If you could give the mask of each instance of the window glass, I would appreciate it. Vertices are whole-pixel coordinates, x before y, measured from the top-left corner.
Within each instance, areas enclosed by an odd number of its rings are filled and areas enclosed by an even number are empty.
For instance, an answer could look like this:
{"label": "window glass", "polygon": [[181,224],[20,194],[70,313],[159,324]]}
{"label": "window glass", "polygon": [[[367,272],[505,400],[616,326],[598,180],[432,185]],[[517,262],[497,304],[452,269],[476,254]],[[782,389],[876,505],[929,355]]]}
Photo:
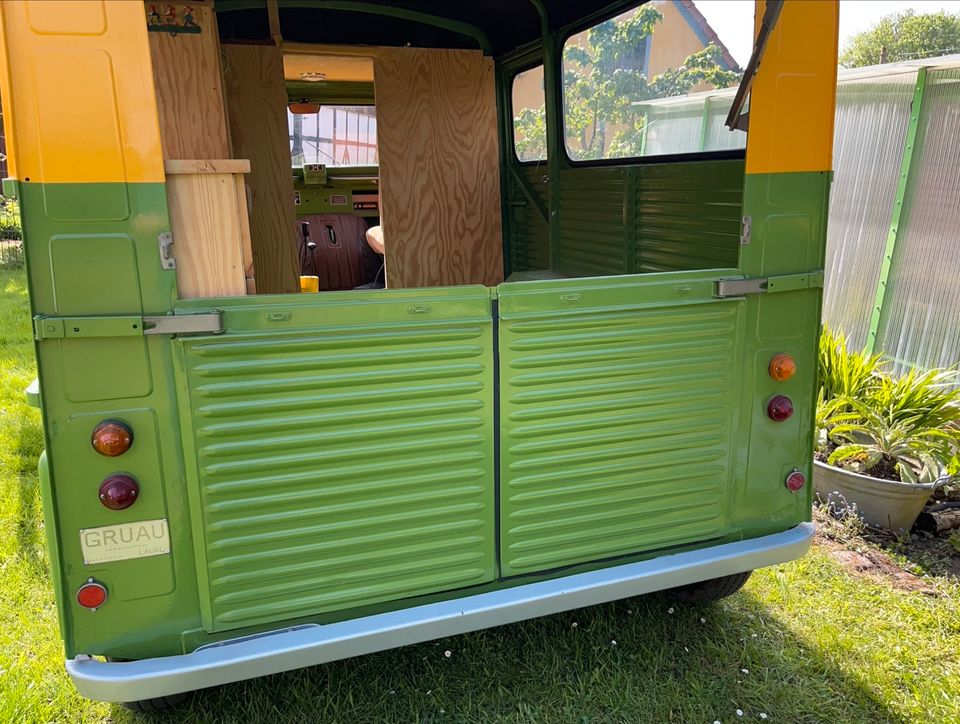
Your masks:
{"label": "window glass", "polygon": [[288,124],[292,162],[295,168],[307,164],[324,164],[329,167],[367,165],[378,164],[376,137],[377,130],[375,108],[371,106],[325,106],[315,114],[295,114],[288,111]]}
{"label": "window glass", "polygon": [[731,132],[722,126],[743,71],[700,7],[724,5],[723,14],[710,7],[711,20],[722,30],[736,30],[737,51],[745,65],[750,47],[742,47],[753,26],[753,2],[749,0],[719,3],[684,3],[655,0],[574,35],[565,42],[563,56],[563,92],[565,143],[568,154],[574,161],[697,152],[745,147],[745,132]]}
{"label": "window glass", "polygon": [[512,89],[512,100],[514,131],[514,146],[517,157],[521,162],[543,160],[547,159],[546,144],[544,70],[543,64],[517,74],[514,78]]}

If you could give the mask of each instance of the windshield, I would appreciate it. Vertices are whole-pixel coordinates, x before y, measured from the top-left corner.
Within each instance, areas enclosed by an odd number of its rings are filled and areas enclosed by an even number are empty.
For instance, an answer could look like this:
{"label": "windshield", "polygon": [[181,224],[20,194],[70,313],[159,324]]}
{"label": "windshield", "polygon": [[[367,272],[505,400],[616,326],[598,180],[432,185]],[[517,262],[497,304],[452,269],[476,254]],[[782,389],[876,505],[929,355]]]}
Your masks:
{"label": "windshield", "polygon": [[317,113],[307,114],[294,114],[288,110],[288,124],[292,165],[299,168],[306,164],[322,164],[331,167],[376,165],[378,161],[376,140],[377,128],[376,114],[374,106],[330,106],[321,106]]}

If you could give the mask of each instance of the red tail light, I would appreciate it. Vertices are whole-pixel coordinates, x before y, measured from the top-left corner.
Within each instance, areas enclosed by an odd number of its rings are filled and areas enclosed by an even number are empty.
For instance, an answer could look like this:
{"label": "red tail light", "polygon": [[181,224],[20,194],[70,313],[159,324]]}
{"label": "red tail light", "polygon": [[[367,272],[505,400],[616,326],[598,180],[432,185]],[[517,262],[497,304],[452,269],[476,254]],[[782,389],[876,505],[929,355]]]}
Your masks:
{"label": "red tail light", "polygon": [[769,418],[777,422],[781,422],[786,420],[792,416],[794,409],[792,401],[787,397],[783,395],[774,395],[767,404],[767,413]]}
{"label": "red tail light", "polygon": [[803,488],[806,482],[805,474],[797,470],[793,470],[787,477],[785,481],[785,485],[791,492],[796,492]]}
{"label": "red tail light", "polygon": [[79,588],[76,595],[76,599],[79,605],[94,611],[100,607],[106,602],[108,594],[107,589],[101,584],[90,578],[86,583]]}
{"label": "red tail light", "polygon": [[97,452],[108,457],[113,457],[121,455],[131,447],[133,440],[133,433],[130,427],[124,423],[116,420],[106,420],[97,425],[93,432],[91,439],[92,445]]}
{"label": "red tail light", "polygon": [[106,507],[113,510],[123,510],[133,505],[139,494],[139,486],[135,479],[125,474],[115,474],[106,478],[101,484],[99,490],[99,497],[102,504]]}
{"label": "red tail light", "polygon": [[783,353],[779,353],[774,356],[769,363],[768,371],[772,379],[779,381],[785,381],[793,377],[796,371],[796,363],[790,355]]}

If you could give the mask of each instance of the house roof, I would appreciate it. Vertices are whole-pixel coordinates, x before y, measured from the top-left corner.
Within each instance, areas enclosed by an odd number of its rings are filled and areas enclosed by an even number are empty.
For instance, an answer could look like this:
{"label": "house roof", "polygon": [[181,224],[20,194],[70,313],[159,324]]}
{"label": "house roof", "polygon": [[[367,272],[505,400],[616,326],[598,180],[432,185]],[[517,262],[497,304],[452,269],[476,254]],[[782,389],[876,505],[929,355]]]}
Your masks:
{"label": "house roof", "polygon": [[692,0],[674,0],[681,13],[704,44],[713,44],[719,48],[722,60],[729,70],[741,70],[733,56]]}

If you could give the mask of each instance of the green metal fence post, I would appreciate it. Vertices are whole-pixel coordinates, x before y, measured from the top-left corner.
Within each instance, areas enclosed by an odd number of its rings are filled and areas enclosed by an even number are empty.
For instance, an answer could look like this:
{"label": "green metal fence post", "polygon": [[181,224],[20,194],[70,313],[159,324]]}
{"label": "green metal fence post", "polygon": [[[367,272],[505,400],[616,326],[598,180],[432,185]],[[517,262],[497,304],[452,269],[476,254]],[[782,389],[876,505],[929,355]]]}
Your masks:
{"label": "green metal fence post", "polygon": [[894,255],[905,208],[906,193],[912,165],[923,98],[926,82],[927,69],[923,67],[918,69],[913,98],[911,104],[911,112],[904,143],[904,147],[889,229],[881,265],[866,344],[866,348],[869,353],[875,353],[878,333],[883,317],[885,300]]}
{"label": "green metal fence post", "polygon": [[646,147],[649,124],[649,111],[645,108],[643,112],[643,117],[644,123],[641,137],[640,150],[640,155],[642,156],[646,155]]}
{"label": "green metal fence post", "polygon": [[701,131],[699,149],[701,151],[705,151],[707,146],[709,117],[710,98],[709,96],[704,99],[704,104],[701,117]]}

